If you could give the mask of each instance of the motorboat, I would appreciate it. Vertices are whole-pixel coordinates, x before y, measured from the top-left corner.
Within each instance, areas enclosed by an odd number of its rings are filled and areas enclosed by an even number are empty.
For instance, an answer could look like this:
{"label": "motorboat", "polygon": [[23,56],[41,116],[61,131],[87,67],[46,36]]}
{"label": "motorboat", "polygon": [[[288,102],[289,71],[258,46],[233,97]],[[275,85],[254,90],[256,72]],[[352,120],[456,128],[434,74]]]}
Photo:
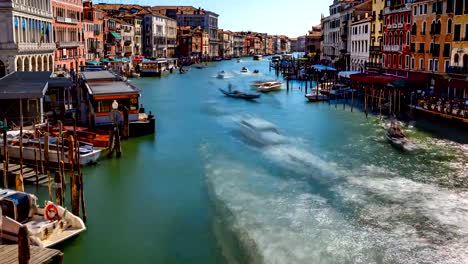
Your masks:
{"label": "motorboat", "polygon": [[265,120],[258,118],[247,118],[240,121],[240,131],[242,135],[251,140],[259,144],[264,145],[273,145],[282,144],[287,142],[286,137],[280,134],[276,127],[271,123]]}
{"label": "motorboat", "polygon": [[239,57],[237,60],[237,63],[241,63],[241,59]]}
{"label": "motorboat", "polygon": [[219,73],[218,71],[217,77],[218,79],[222,79],[226,78],[226,72],[224,71],[220,71]]}
{"label": "motorboat", "polygon": [[202,64],[195,64],[194,67],[198,69],[203,69],[207,67],[206,65]]}
{"label": "motorboat", "polygon": [[328,96],[322,94],[318,94],[315,92],[311,93],[309,93],[304,96],[310,101],[308,102],[312,102],[327,101],[329,99]]}
{"label": "motorboat", "polygon": [[82,219],[72,213],[65,208],[46,200],[44,207],[40,207],[37,203],[37,196],[28,193],[4,189],[0,189],[0,208],[2,209],[0,215],[0,237],[2,241],[13,243],[17,243],[20,228],[27,227],[28,232],[31,245],[37,246],[42,248],[51,247],[78,235],[87,229]]}
{"label": "motorboat", "polygon": [[282,89],[282,82],[276,81],[272,81],[268,82],[264,82],[256,86],[257,91],[261,92],[265,92],[278,91]]}
{"label": "motorboat", "polygon": [[[34,163],[36,159],[39,160],[44,156],[46,144],[44,144],[44,138],[34,139],[33,134],[29,134],[31,138],[28,138],[26,133],[22,139],[23,160]],[[59,163],[59,159],[67,163],[69,162],[68,155],[68,140],[66,139],[61,140],[55,137],[50,137],[48,140],[48,145],[49,163]],[[92,144],[78,141],[79,143],[79,161],[81,165],[96,164],[100,156],[103,149],[95,148]],[[7,142],[9,157],[13,159],[20,159],[20,141],[19,137],[15,137]],[[0,145],[1,147],[0,152],[3,156],[4,149],[3,146],[4,142],[0,140]],[[61,150],[63,144],[63,151]]]}
{"label": "motorboat", "polygon": [[281,56],[279,55],[274,55],[273,57],[272,55],[271,61],[274,63],[276,63],[280,61],[281,60]]}
{"label": "motorboat", "polygon": [[261,55],[254,55],[253,58],[253,60],[258,61],[262,60],[263,58],[263,56]]}
{"label": "motorboat", "polygon": [[220,91],[225,95],[229,97],[241,99],[247,100],[251,100],[260,98],[260,96],[262,95],[258,94],[245,93],[238,90],[235,90],[229,91],[219,88]]}
{"label": "motorboat", "polygon": [[256,69],[252,72],[255,74],[258,74],[259,72],[260,71]]}
{"label": "motorboat", "polygon": [[185,69],[184,67],[180,67],[179,70],[180,74],[184,74],[188,73],[189,69]]}
{"label": "motorboat", "polygon": [[387,129],[385,137],[390,144],[396,148],[403,151],[413,151],[418,149],[418,147],[414,142],[407,138],[407,137],[401,130],[399,126],[399,125],[394,122],[393,121],[389,129]]}
{"label": "motorboat", "polygon": [[248,73],[249,72],[248,68],[244,67],[243,66],[240,72],[243,73]]}

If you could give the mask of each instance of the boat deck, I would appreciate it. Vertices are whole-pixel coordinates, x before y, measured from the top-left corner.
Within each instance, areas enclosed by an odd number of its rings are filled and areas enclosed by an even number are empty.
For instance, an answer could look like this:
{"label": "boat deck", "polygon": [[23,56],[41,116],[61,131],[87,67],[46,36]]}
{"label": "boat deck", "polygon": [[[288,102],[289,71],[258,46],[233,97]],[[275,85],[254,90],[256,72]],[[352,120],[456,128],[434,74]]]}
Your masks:
{"label": "boat deck", "polygon": [[[23,166],[23,180],[25,183],[32,184],[36,184],[36,173],[34,168],[24,165]],[[9,178],[10,178],[17,176],[15,175],[20,173],[20,165],[13,163],[8,162],[8,174]],[[47,185],[48,183],[48,176],[42,174],[38,172],[38,183],[41,185]],[[4,164],[0,162],[0,172],[2,176],[3,174]]]}
{"label": "boat deck", "polygon": [[[39,264],[48,263],[53,260],[57,258],[57,263],[61,263],[61,259],[63,258],[63,253],[58,250],[52,249],[42,248],[31,246],[30,249],[30,259],[29,264]],[[15,264],[19,263],[18,256],[18,245],[0,245],[0,257],[1,263],[8,264]]]}

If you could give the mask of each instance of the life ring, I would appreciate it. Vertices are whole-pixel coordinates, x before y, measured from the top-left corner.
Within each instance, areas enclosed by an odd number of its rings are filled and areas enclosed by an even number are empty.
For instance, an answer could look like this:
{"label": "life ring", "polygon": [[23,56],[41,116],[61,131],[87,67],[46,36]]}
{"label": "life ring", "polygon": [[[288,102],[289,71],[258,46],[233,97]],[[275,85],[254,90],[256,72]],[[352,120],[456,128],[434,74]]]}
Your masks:
{"label": "life ring", "polygon": [[[58,219],[60,219],[59,214],[57,207],[53,204],[48,204],[45,209],[45,216],[47,220],[52,221]],[[53,215],[49,214],[53,211],[54,214]]]}

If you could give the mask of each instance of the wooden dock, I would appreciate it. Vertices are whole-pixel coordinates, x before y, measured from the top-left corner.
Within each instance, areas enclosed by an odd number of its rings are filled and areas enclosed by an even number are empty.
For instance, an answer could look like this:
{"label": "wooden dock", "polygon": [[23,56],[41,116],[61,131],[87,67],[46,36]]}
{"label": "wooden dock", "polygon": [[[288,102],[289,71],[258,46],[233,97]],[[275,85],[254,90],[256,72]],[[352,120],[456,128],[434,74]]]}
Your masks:
{"label": "wooden dock", "polygon": [[[63,257],[63,253],[58,250],[46,248],[43,248],[32,246],[30,248],[30,257],[29,264],[35,264],[54,263],[58,264],[62,263]],[[0,262],[4,264],[19,264],[18,251],[18,245],[0,245]]]}
{"label": "wooden dock", "polygon": [[[36,184],[36,172],[34,168],[26,165],[23,165],[23,180],[25,183],[32,184]],[[20,173],[21,167],[20,169],[20,165],[13,163],[8,163],[8,177],[11,178],[17,177],[15,176]],[[39,185],[44,185],[44,186],[48,184],[48,176],[44,174],[42,174],[38,172],[38,176],[37,178]],[[0,169],[1,175],[3,174],[4,164],[0,162]]]}

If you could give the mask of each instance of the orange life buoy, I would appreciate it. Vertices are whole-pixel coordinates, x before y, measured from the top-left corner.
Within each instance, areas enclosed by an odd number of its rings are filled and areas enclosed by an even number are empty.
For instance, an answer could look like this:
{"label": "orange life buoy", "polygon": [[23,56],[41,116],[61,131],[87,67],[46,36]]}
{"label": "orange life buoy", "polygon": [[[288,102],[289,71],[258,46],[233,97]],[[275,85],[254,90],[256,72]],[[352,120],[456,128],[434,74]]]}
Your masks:
{"label": "orange life buoy", "polygon": [[[45,209],[45,215],[46,219],[50,221],[58,219],[60,219],[59,214],[57,207],[53,204],[48,204]],[[51,213],[52,212],[55,214],[51,215]]]}

